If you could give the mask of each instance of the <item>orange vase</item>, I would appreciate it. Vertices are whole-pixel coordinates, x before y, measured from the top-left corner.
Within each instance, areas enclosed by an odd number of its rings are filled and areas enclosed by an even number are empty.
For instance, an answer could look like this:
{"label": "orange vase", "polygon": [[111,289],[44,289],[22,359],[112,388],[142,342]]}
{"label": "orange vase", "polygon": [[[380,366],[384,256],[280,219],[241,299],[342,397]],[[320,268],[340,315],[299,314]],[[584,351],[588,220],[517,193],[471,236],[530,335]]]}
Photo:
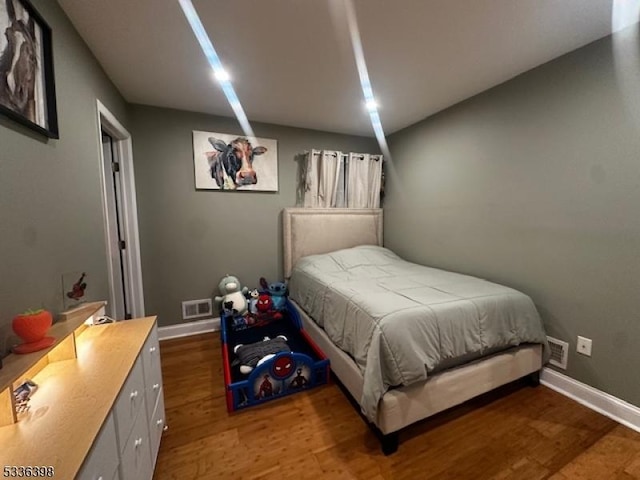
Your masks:
{"label": "orange vase", "polygon": [[13,348],[13,352],[20,354],[29,353],[41,350],[47,348],[53,344],[55,340],[54,337],[47,337],[45,336],[52,324],[52,317],[51,313],[45,310],[38,311],[40,312],[20,314],[13,319],[12,326],[14,332],[25,342]]}

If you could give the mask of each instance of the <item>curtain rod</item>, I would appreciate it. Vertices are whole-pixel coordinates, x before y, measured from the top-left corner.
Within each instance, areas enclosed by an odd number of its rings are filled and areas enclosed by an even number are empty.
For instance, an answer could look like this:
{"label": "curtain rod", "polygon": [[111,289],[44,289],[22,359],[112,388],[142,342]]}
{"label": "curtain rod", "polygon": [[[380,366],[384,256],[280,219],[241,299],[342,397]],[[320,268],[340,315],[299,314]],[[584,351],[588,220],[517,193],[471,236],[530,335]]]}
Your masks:
{"label": "curtain rod", "polygon": [[[382,158],[382,154],[370,154],[371,157],[374,157],[374,161],[378,161]],[[316,155],[321,155],[323,151],[315,150],[311,152]],[[353,156],[362,160],[364,159],[364,155],[360,155],[354,154]],[[344,157],[348,157],[351,155],[349,154],[342,153],[341,155]],[[337,157],[337,152],[332,152],[334,153],[329,154],[334,157]],[[306,150],[302,153],[307,156],[310,152]]]}

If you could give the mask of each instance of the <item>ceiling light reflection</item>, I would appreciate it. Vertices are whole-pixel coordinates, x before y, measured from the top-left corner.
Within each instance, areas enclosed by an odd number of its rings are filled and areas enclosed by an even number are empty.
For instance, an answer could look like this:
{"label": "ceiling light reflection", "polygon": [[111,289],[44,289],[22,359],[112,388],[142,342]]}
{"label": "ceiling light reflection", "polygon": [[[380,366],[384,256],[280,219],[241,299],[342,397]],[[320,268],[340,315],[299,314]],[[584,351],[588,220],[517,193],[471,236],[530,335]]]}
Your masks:
{"label": "ceiling light reflection", "polygon": [[234,89],[230,82],[230,77],[224,68],[210,39],[191,1],[192,0],[178,0],[181,7],[213,71],[215,76],[218,80],[223,91],[246,137],[255,137],[247,117]]}
{"label": "ceiling light reflection", "polygon": [[377,111],[378,105],[376,101],[374,100],[370,100],[365,102],[365,107],[367,110],[367,111],[371,113]]}
{"label": "ceiling light reflection", "polygon": [[636,23],[640,20],[640,0],[613,0],[612,9],[612,32],[614,33],[626,28]]}
{"label": "ceiling light reflection", "polygon": [[640,72],[640,23],[640,0],[614,0],[612,6],[612,37],[613,55],[616,74],[616,79],[623,102],[624,107],[630,119],[635,123],[636,127],[640,127],[640,97],[638,93],[638,72]]}
{"label": "ceiling light reflection", "polygon": [[226,82],[230,82],[231,79],[229,74],[228,73],[225,69],[221,69],[219,70],[214,70],[214,76],[218,82],[222,83]]}
{"label": "ceiling light reflection", "polygon": [[354,6],[352,0],[344,0],[345,17],[347,22],[352,46],[362,90],[366,108],[370,116],[370,120],[381,151],[387,160],[390,160],[390,154],[381,122],[378,111],[378,105],[375,99],[364,56],[361,39]]}

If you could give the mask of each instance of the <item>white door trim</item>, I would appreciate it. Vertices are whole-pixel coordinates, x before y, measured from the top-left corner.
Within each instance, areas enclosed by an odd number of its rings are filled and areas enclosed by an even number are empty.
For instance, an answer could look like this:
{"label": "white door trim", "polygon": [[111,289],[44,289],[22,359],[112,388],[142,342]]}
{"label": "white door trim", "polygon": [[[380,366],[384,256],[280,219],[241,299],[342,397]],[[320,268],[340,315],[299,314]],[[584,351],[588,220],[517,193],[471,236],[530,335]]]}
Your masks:
{"label": "white door trim", "polygon": [[[101,133],[104,129],[114,140],[114,144],[120,163],[120,170],[122,174],[122,186],[123,202],[121,214],[125,225],[127,244],[125,255],[130,268],[129,279],[131,287],[130,312],[133,318],[145,316],[138,222],[131,135],[108,109],[97,99],[98,130],[97,128],[98,145],[102,146]],[[110,259],[118,252],[113,252],[109,236],[110,227],[107,203],[108,193],[106,189],[105,175],[112,173],[105,171],[103,150],[100,146],[100,166],[103,212],[107,252],[110,296],[110,304],[115,305],[115,285],[119,285],[121,281],[115,274]]]}

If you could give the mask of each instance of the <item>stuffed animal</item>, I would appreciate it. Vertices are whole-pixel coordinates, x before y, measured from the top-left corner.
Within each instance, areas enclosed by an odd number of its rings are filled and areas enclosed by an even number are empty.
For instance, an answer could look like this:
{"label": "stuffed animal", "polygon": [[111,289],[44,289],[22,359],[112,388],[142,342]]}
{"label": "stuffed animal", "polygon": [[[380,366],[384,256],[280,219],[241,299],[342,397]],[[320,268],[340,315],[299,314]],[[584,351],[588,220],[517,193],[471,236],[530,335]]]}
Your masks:
{"label": "stuffed animal", "polygon": [[220,311],[225,312],[229,311],[236,315],[244,315],[247,311],[248,307],[245,295],[249,288],[245,287],[242,287],[237,277],[229,275],[225,275],[220,282],[218,286],[220,292],[223,296],[216,296],[215,299],[216,303],[221,305]]}
{"label": "stuffed animal", "polygon": [[284,335],[280,335],[272,340],[268,337],[264,337],[263,341],[245,345],[239,344],[234,347],[234,352],[238,357],[233,363],[233,365],[240,364],[240,372],[243,374],[248,374],[256,367],[268,360],[274,357],[277,353],[284,352],[292,352],[287,343],[287,339]]}
{"label": "stuffed animal", "polygon": [[258,313],[257,302],[258,304],[259,293],[257,289],[254,289],[248,292],[248,307],[250,314],[254,314]]}
{"label": "stuffed animal", "polygon": [[261,276],[260,281],[262,288],[269,292],[272,298],[273,304],[273,308],[278,311],[284,310],[286,306],[286,302],[287,284],[284,282],[276,282],[268,284],[265,278]]}
{"label": "stuffed animal", "polygon": [[249,325],[254,326],[258,326],[263,325],[275,320],[279,320],[283,318],[282,314],[274,309],[273,306],[272,297],[267,294],[260,294],[255,302],[256,313],[251,313],[246,316],[250,319]]}
{"label": "stuffed animal", "polygon": [[272,297],[267,294],[260,294],[256,302],[257,313],[266,314],[274,311]]}
{"label": "stuffed animal", "polygon": [[235,331],[246,329],[250,324],[248,320],[245,316],[238,314],[233,308],[233,301],[224,302],[222,306],[222,313],[227,319],[228,325]]}

